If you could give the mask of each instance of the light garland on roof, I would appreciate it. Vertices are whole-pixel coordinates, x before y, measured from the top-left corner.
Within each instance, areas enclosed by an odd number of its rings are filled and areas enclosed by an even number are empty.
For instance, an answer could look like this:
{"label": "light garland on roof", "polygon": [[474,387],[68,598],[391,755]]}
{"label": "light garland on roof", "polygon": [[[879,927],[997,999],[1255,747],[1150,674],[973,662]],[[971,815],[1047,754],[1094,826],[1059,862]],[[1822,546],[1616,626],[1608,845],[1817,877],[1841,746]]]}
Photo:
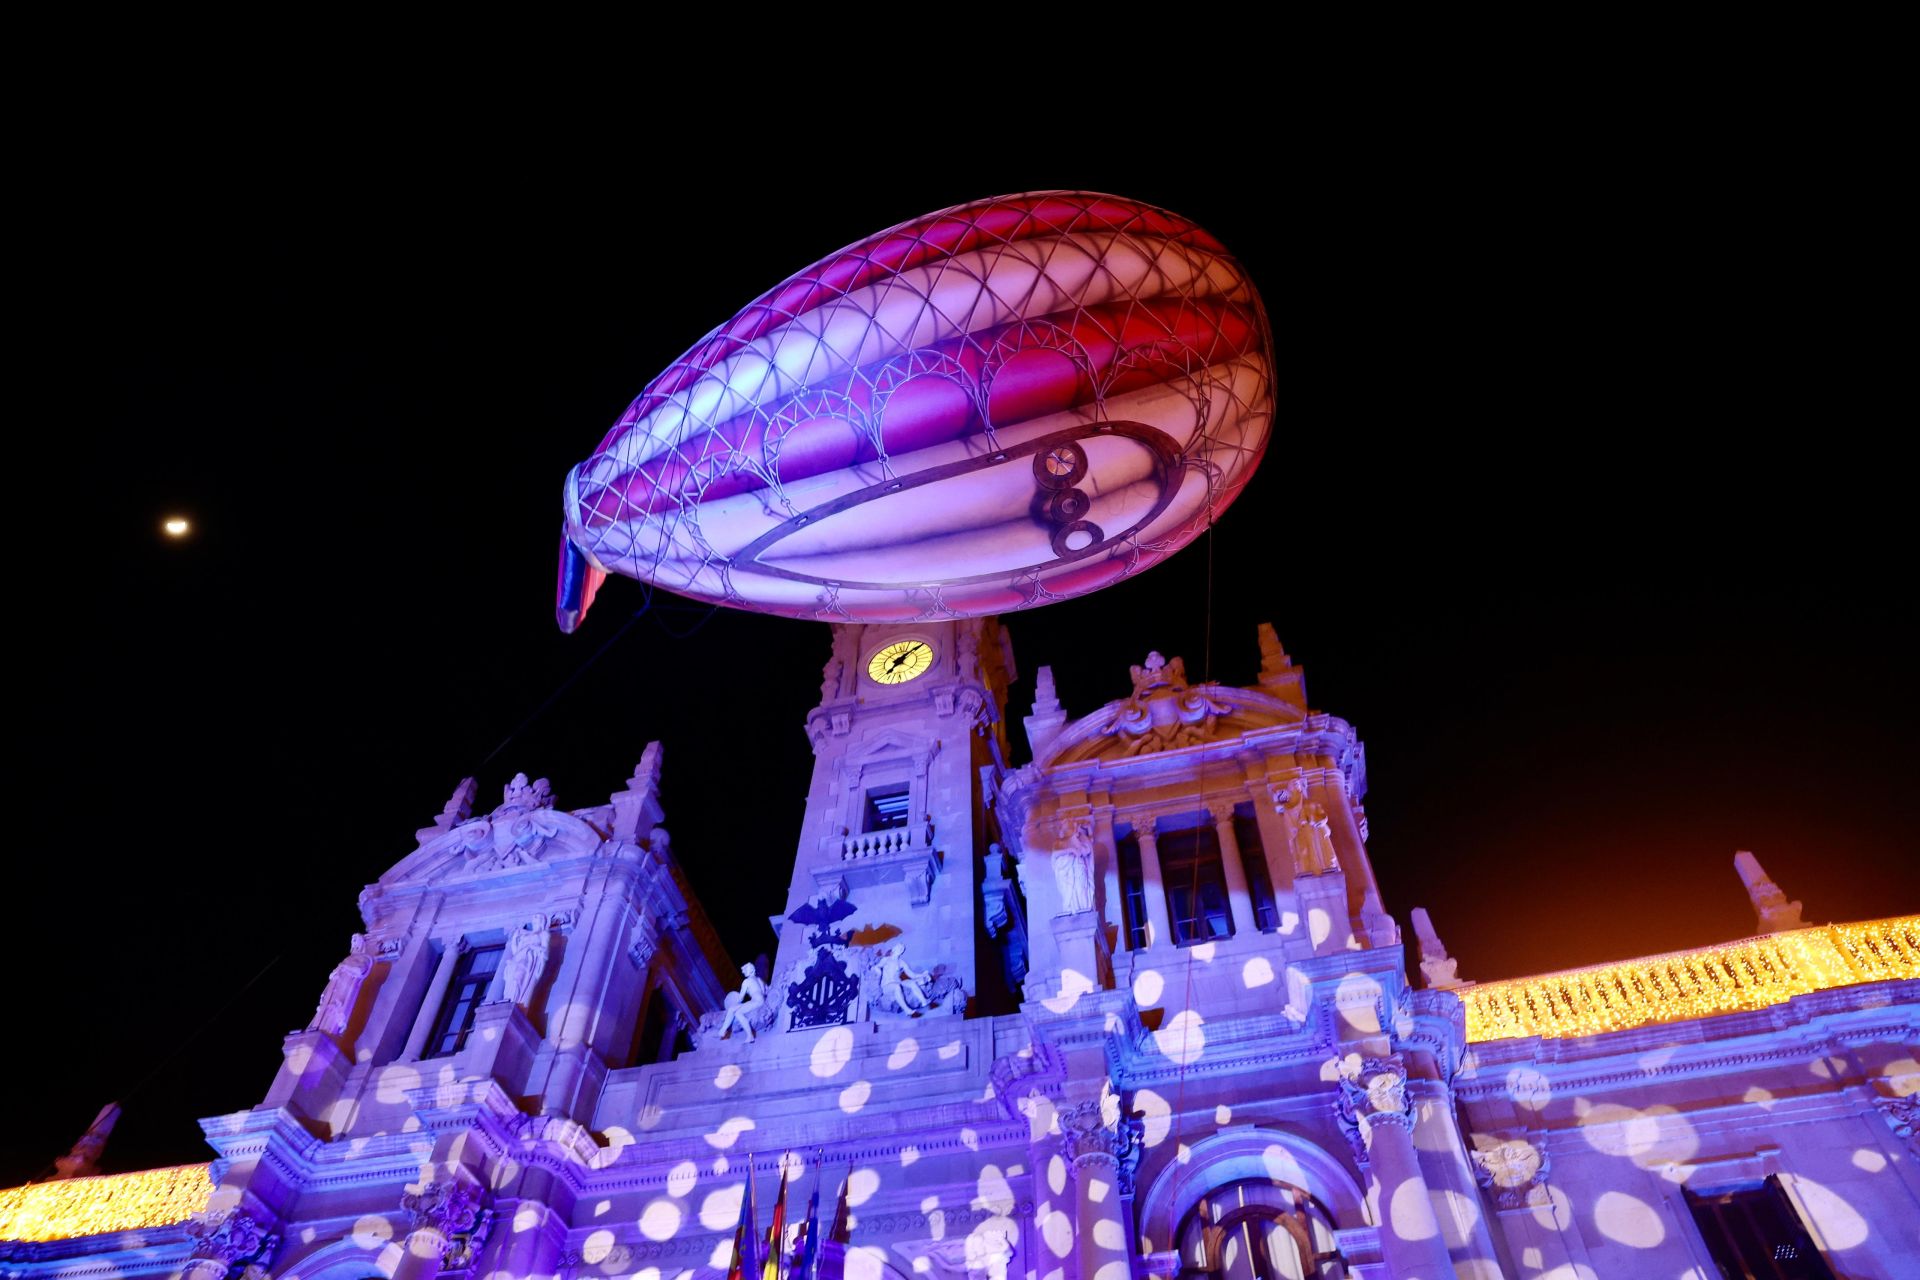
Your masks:
{"label": "light garland on roof", "polygon": [[1687,951],[1556,973],[1480,984],[1458,992],[1466,1007],[1467,1040],[1477,1042],[1515,1037],[1576,1038],[1652,1024],[1765,1008],[1803,994],[1867,982],[1920,978],[1920,914],[1866,922],[1802,929]]}
{"label": "light garland on roof", "polygon": [[0,1240],[41,1242],[179,1224],[206,1208],[213,1190],[209,1164],[201,1163],[119,1174],[61,1180],[0,1190]]}

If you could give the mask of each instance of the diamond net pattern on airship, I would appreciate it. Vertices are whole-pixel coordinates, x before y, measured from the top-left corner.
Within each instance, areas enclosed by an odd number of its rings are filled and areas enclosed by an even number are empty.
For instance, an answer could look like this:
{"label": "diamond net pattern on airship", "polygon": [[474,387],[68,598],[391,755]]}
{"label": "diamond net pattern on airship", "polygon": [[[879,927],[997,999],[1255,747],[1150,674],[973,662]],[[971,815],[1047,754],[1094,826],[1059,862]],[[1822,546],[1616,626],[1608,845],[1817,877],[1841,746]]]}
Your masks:
{"label": "diamond net pattern on airship", "polygon": [[1149,567],[1193,540],[1240,493],[1270,438],[1273,350],[1265,311],[1249,276],[1214,237],[1177,214],[1117,196],[1047,191],[982,200],[918,218],[850,246],[779,284],[704,338],[653,380],[567,480],[558,621],[572,631],[606,573],[623,574],[700,601],[797,618],[899,621],[1004,613],[1088,593]]}

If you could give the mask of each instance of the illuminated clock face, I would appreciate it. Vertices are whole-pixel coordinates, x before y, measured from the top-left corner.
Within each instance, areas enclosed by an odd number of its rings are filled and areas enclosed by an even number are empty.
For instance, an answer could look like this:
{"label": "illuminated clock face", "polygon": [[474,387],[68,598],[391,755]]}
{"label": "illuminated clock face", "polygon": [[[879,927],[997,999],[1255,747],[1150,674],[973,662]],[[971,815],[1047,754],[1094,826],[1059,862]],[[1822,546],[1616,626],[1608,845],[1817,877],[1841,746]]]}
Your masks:
{"label": "illuminated clock face", "polygon": [[899,684],[915,678],[929,670],[934,658],[933,648],[925,641],[909,639],[895,642],[876,652],[869,660],[867,670],[871,679],[880,684]]}

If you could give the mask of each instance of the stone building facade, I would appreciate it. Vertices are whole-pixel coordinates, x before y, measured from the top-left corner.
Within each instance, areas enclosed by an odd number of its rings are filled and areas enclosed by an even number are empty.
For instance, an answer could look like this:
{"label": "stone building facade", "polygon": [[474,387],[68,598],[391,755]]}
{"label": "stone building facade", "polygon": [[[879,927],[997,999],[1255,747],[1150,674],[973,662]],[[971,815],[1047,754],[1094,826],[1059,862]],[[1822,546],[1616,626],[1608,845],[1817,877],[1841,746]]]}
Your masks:
{"label": "stone building facade", "polygon": [[1476,986],[1463,981],[1421,912],[1414,968],[1368,858],[1365,751],[1350,724],[1308,707],[1303,676],[1264,626],[1258,680],[1246,688],[1190,680],[1181,661],[1151,654],[1091,715],[1069,714],[1044,667],[1016,731],[1006,705],[1015,654],[996,621],[836,626],[818,705],[805,718],[816,761],[769,973],[729,961],[679,870],[660,799],[661,749],[650,745],[625,790],[598,807],[559,809],[545,783],[518,776],[487,812],[468,783],[360,902],[364,924],[258,1105],[204,1122],[212,1163],[0,1191],[0,1276],[351,1279],[450,1276],[719,1280],[734,1258],[743,1213],[764,1230],[786,1188],[782,1259],[806,1247],[807,1198],[820,1199],[809,1273],[850,1280],[1096,1280],[1318,1277],[1708,1277],[1723,1275],[1920,1276],[1920,1172],[1915,1149],[1920,916],[1813,929],[1748,856],[1739,867],[1757,906],[1757,936],[1700,951]]}

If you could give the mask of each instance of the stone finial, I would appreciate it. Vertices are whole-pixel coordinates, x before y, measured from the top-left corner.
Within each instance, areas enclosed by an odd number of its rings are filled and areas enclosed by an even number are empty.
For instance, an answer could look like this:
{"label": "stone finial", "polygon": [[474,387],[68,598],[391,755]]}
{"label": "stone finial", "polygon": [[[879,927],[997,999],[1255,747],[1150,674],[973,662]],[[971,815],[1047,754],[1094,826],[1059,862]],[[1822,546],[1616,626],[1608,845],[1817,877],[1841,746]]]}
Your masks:
{"label": "stone finial", "polygon": [[68,1154],[55,1159],[56,1172],[49,1181],[90,1176],[97,1172],[99,1160],[111,1132],[121,1113],[120,1104],[110,1103],[102,1108],[87,1131],[74,1145]]}
{"label": "stone finial", "polygon": [[1025,718],[1024,723],[1031,751],[1036,758],[1061,730],[1067,719],[1067,715],[1057,697],[1053,673],[1050,666],[1042,666],[1037,670],[1032,714]]}
{"label": "stone finial", "polygon": [[1457,977],[1457,960],[1449,956],[1431,921],[1429,914],[1424,908],[1416,907],[1411,914],[1419,950],[1419,964],[1429,989],[1440,990],[1454,989],[1464,985]]}
{"label": "stone finial", "polygon": [[1268,623],[1260,623],[1256,631],[1261,657],[1261,665],[1258,683],[1265,691],[1303,710],[1307,708],[1303,671],[1295,667],[1290,657],[1286,653],[1273,626]]}
{"label": "stone finial", "polygon": [[1180,692],[1188,687],[1184,659],[1178,656],[1170,660],[1157,651],[1151,651],[1143,664],[1132,666],[1129,670],[1133,688],[1133,697],[1137,700],[1156,690],[1169,688]]}
{"label": "stone finial", "polygon": [[631,842],[644,842],[644,837],[664,821],[664,812],[659,799],[663,752],[662,744],[657,740],[647,744],[625,790],[610,797],[615,813],[612,833],[614,838]]}
{"label": "stone finial", "polygon": [[1765,934],[1803,928],[1801,901],[1787,901],[1785,893],[1767,875],[1755,856],[1749,851],[1738,851],[1734,859],[1735,868],[1746,888],[1757,916],[1759,930]]}
{"label": "stone finial", "polygon": [[418,830],[415,834],[422,844],[467,821],[472,815],[473,804],[477,793],[477,784],[475,778],[469,777],[461,781],[440,813],[429,827]]}
{"label": "stone finial", "polygon": [[554,809],[554,799],[549,780],[545,778],[530,781],[524,771],[515,774],[503,790],[503,799],[500,809],[537,810]]}

